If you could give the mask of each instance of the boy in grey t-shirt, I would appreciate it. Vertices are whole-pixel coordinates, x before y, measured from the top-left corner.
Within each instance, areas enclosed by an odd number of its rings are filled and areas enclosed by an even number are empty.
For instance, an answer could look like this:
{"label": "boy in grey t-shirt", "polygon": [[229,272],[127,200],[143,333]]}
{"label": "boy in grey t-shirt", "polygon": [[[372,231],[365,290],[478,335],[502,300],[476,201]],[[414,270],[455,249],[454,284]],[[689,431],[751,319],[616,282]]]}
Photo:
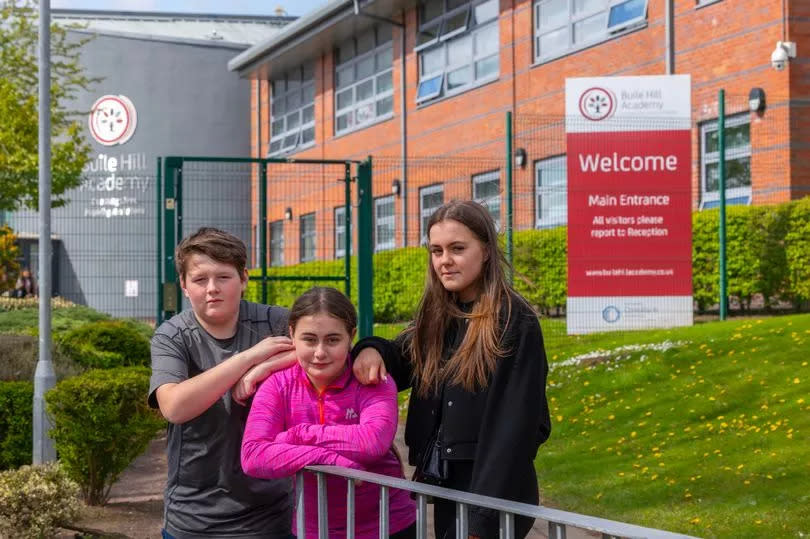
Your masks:
{"label": "boy in grey t-shirt", "polygon": [[[291,482],[287,480],[267,481],[244,476],[240,465],[240,447],[248,409],[234,400],[230,390],[253,367],[269,372],[284,368],[295,361],[293,346],[287,335],[288,310],[240,300],[247,283],[245,245],[237,238],[218,229],[204,228],[180,242],[174,254],[182,288],[192,307],[162,324],[152,338],[152,371],[148,404],[158,408],[168,421],[168,475],[164,511],[164,537],[183,539],[211,538],[270,539],[291,537]],[[248,396],[254,388],[242,387],[239,396]]]}

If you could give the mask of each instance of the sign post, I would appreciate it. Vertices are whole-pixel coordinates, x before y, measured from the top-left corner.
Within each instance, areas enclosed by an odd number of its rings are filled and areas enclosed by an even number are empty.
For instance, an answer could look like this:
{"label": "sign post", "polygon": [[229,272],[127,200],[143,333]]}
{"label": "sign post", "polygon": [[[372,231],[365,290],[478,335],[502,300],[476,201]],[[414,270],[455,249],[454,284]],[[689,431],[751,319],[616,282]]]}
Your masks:
{"label": "sign post", "polygon": [[693,320],[691,261],[691,126],[690,79],[688,75],[671,76],[580,78],[566,80],[566,115],[568,183],[568,277],[567,330],[569,334],[691,325]]}

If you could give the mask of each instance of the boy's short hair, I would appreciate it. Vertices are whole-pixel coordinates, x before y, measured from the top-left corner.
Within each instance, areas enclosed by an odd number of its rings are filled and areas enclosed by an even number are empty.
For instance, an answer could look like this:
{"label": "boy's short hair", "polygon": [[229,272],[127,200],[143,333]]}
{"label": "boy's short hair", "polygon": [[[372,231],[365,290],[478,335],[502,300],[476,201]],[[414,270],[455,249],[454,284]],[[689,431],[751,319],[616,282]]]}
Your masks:
{"label": "boy's short hair", "polygon": [[203,227],[182,240],[175,249],[175,267],[181,279],[185,280],[186,266],[190,257],[194,254],[203,254],[218,262],[233,265],[241,277],[246,267],[247,257],[246,245],[237,237],[229,233],[213,227]]}

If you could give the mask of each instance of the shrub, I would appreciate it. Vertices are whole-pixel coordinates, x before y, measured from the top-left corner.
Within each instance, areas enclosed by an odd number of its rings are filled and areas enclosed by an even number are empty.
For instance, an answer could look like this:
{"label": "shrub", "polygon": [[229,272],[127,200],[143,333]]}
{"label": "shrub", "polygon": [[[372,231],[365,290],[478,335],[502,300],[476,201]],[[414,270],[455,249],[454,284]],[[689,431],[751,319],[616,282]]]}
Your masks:
{"label": "shrub", "polygon": [[32,461],[32,436],[33,428],[32,424],[33,408],[33,383],[26,381],[0,381],[0,408],[3,412],[0,416],[0,470],[16,468]]}
{"label": "shrub", "polygon": [[[7,333],[23,334],[37,336],[38,334],[39,313],[37,304],[29,299],[0,298],[0,332]],[[111,319],[109,315],[96,311],[90,307],[75,305],[58,306],[63,302],[55,297],[52,303],[52,330],[56,333],[71,330],[88,322]],[[9,307],[17,302],[23,303],[27,302],[32,304],[26,307]]]}
{"label": "shrub", "polygon": [[18,261],[19,255],[19,250],[16,244],[16,236],[8,225],[0,226],[0,293],[13,290],[15,286],[17,277],[20,269]]}
{"label": "shrub", "polygon": [[61,461],[69,476],[79,483],[84,500],[91,505],[103,505],[108,498],[110,488],[120,474],[146,447],[149,442],[165,423],[147,404],[149,369],[142,367],[121,367],[107,370],[96,369],[62,381],[46,394],[47,409],[53,420],[54,427],[51,434]]}
{"label": "shrub", "polygon": [[558,314],[565,307],[567,298],[567,226],[548,229],[518,231],[514,236],[513,266],[515,271],[514,282],[515,288],[531,303],[540,309],[541,313],[550,314],[553,309]]}
{"label": "shrub", "polygon": [[796,307],[800,308],[802,303],[810,299],[810,196],[793,203],[790,210],[788,230],[784,238],[784,242],[787,266],[787,278],[790,284],[788,294]]}
{"label": "shrub", "polygon": [[78,515],[80,504],[78,497],[79,487],[72,481],[58,464],[52,463],[39,466],[23,466],[19,469],[0,472],[0,537],[28,538],[35,539],[54,536],[59,526],[66,525]]}
{"label": "shrub", "polygon": [[123,366],[150,365],[150,350],[149,339],[130,322],[117,320],[105,320],[85,324],[69,331],[59,337],[57,341],[61,350],[78,364],[91,368],[109,368]]}

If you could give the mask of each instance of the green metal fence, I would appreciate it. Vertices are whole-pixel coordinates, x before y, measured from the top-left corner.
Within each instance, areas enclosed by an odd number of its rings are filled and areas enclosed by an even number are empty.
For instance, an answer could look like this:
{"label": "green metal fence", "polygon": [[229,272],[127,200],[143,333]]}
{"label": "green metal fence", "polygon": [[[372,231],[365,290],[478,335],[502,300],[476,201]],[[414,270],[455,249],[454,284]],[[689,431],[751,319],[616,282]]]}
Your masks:
{"label": "green metal fence", "polygon": [[[361,234],[370,229],[371,201],[371,161],[327,160],[260,159],[170,156],[159,160],[158,225],[158,323],[184,308],[179,279],[175,268],[174,249],[181,239],[203,226],[214,226],[230,232],[244,241],[249,251],[249,297],[258,301],[288,306],[297,294],[282,294],[272,283],[296,283],[296,292],[318,283],[330,283],[345,290],[352,297],[352,236],[353,208],[358,210],[357,229]],[[371,309],[371,277],[369,244],[361,241],[358,245],[358,301],[361,335],[370,334],[373,321]],[[291,265],[297,266],[295,271],[288,271]]]}

